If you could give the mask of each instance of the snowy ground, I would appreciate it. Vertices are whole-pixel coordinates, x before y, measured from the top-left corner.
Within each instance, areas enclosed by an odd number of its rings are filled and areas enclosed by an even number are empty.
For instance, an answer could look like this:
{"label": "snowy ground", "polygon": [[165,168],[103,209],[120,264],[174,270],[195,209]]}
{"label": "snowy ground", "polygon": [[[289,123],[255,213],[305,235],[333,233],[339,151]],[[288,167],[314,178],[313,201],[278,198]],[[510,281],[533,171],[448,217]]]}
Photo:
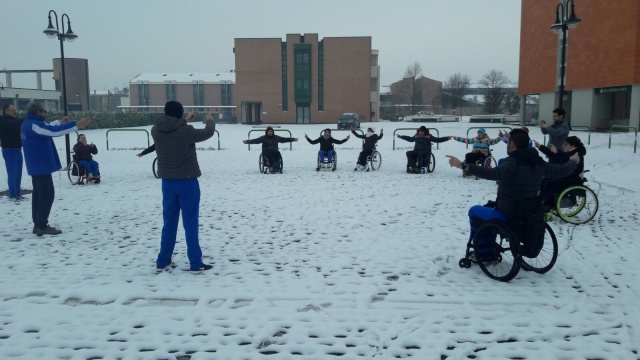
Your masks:
{"label": "snowy ground", "polygon": [[[258,172],[259,146],[242,145],[250,126],[218,125],[222,150],[199,150],[201,178],[200,240],[206,262],[214,264],[214,269],[199,275],[189,274],[183,231],[179,231],[174,271],[154,274],[162,222],[160,181],[150,172],[154,154],[139,159],[134,155],[148,144],[143,132],[110,132],[107,152],[105,130],[84,131],[89,141],[98,145],[103,182],[99,185],[71,186],[65,173],[54,174],[56,198],[49,223],[64,230],[63,235],[38,238],[31,234],[30,200],[17,205],[1,197],[0,252],[3,256],[0,280],[0,359],[394,359],[640,359],[640,282],[638,154],[633,154],[633,134],[614,134],[612,149],[608,149],[608,134],[592,133],[586,161],[590,186],[599,194],[600,209],[594,221],[577,227],[554,220],[551,224],[559,239],[560,253],[556,266],[545,276],[523,271],[509,283],[493,282],[476,266],[459,268],[468,232],[467,208],[495,198],[495,182],[462,178],[459,170],[447,166],[445,153],[463,157],[466,145],[452,141],[439,145],[435,173],[423,175],[405,174],[405,151],[412,145],[397,138],[394,152],[392,132],[397,128],[415,128],[417,124],[380,122],[386,133],[378,145],[384,159],[379,172],[353,172],[361,142],[354,137],[338,147],[339,161],[336,173],[314,171],[317,147],[304,141],[304,132],[314,139],[326,125],[282,125],[300,139],[291,150],[283,145],[284,175],[263,175]],[[471,124],[465,123],[425,124],[439,129],[441,135],[465,135]],[[506,155],[505,144],[495,145],[496,158]],[[2,161],[0,190],[6,190],[6,175]],[[200,145],[204,148],[217,148],[216,137]],[[31,179],[24,172],[23,188],[31,189]],[[544,140],[538,128],[532,128],[533,139]],[[55,139],[63,159],[64,140]],[[334,137],[343,139],[347,132],[334,132]],[[586,143],[588,133],[575,132]],[[490,136],[498,133],[487,124]]]}

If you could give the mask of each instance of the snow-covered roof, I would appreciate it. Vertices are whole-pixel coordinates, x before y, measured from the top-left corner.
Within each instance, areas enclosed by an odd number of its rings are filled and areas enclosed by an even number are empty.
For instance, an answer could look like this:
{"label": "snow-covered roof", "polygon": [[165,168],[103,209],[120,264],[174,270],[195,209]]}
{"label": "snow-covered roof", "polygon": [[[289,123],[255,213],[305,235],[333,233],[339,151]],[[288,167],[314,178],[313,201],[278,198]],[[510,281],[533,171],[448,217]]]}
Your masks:
{"label": "snow-covered roof", "polygon": [[129,82],[132,83],[139,83],[143,82],[154,83],[164,83],[170,81],[178,83],[191,83],[195,81],[202,81],[205,83],[221,83],[225,82],[230,83],[235,83],[235,72],[205,73],[187,73],[140,73]]}

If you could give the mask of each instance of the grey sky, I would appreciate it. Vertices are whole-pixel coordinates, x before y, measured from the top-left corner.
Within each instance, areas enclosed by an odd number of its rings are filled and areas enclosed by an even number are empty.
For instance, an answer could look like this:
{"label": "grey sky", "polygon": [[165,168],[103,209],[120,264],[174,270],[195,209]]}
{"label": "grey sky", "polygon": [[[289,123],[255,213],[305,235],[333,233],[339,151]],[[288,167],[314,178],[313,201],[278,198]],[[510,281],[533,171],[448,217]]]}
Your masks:
{"label": "grey sky", "polygon": [[[460,72],[470,75],[474,83],[491,69],[501,70],[512,80],[517,80],[518,70],[521,0],[211,0],[101,0],[9,0],[3,4],[3,14],[0,26],[3,30],[0,58],[0,69],[51,69],[52,58],[60,56],[59,42],[48,38],[42,32],[48,25],[48,10],[55,10],[60,18],[64,12],[69,15],[73,31],[79,36],[74,43],[64,42],[65,57],[87,58],[89,62],[91,91],[123,86],[140,72],[223,72],[234,68],[233,38],[284,38],[287,33],[318,33],[320,37],[371,36],[373,48],[380,51],[381,85],[387,85],[401,78],[407,66],[418,60],[422,66],[425,76],[444,82],[450,74]],[[35,87],[35,76],[13,75],[13,87]],[[46,89],[54,88],[48,74],[42,78]],[[555,10],[549,9],[550,24]],[[4,76],[0,76],[0,82],[5,82]]]}

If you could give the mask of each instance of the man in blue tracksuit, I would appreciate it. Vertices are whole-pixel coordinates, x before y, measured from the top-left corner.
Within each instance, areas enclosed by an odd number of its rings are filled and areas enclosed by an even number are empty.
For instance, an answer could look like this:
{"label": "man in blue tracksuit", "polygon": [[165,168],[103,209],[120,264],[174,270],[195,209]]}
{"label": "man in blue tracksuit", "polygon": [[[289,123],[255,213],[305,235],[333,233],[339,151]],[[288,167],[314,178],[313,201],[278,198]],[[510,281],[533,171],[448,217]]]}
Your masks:
{"label": "man in blue tracksuit", "polygon": [[23,198],[21,195],[21,184],[23,164],[22,143],[20,133],[21,124],[23,120],[17,118],[16,108],[12,104],[7,104],[3,106],[2,116],[0,116],[0,144],[7,171],[9,198],[19,203]]}
{"label": "man in blue tracksuit", "polygon": [[32,177],[33,192],[32,197],[32,217],[34,225],[33,232],[39,236],[60,234],[62,231],[48,225],[48,220],[54,199],[55,193],[51,174],[62,167],[52,138],[67,134],[85,126],[90,122],[90,118],[83,118],[77,122],[69,120],[69,116],[63,117],[59,122],[55,121],[49,124],[44,123],[47,112],[42,103],[35,101],[28,104],[26,117],[21,126],[21,135],[24,152],[24,156],[28,174]]}
{"label": "man in blue tracksuit", "polygon": [[191,271],[209,270],[213,266],[202,263],[202,253],[199,243],[198,235],[200,191],[198,179],[201,173],[197,159],[195,144],[206,140],[212,137],[215,131],[215,123],[211,114],[207,114],[205,129],[197,129],[186,123],[195,117],[195,112],[189,114],[186,119],[182,118],[184,112],[182,104],[176,101],[168,101],[165,105],[164,111],[165,115],[157,119],[151,131],[154,141],[158,162],[158,175],[162,180],[163,208],[163,225],[161,237],[161,247],[156,262],[156,271],[170,270],[172,266],[172,257],[175,245],[180,212],[182,216]]}

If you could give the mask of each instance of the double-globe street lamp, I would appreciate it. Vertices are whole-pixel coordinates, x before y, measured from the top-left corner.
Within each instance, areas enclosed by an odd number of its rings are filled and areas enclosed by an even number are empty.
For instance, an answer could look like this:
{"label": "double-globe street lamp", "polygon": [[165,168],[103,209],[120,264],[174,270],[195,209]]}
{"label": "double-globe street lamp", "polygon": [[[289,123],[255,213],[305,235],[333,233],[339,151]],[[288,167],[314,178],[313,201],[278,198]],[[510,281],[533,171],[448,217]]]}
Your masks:
{"label": "double-globe street lamp", "polygon": [[[61,61],[62,75],[61,73],[62,83],[62,88],[63,106],[64,116],[68,115],[67,104],[66,80],[65,73],[64,50],[63,42],[65,41],[73,42],[78,36],[72,32],[69,18],[67,14],[61,15],[62,29],[60,33],[57,13],[53,10],[50,10],[48,15],[49,21],[48,28],[42,32],[48,37],[53,39],[57,37],[60,43]],[[71,163],[70,148],[70,141],[69,134],[65,134],[65,138],[67,167]],[[53,27],[52,16],[52,12],[55,18],[55,27]],[[65,30],[64,20],[66,16],[67,22],[67,30]]]}
{"label": "double-globe street lamp", "polygon": [[[570,29],[576,28],[580,24],[581,20],[575,15],[574,0],[561,0],[556,9],[556,18],[555,23],[549,27],[556,34],[562,34],[561,56],[560,73],[560,79],[558,87],[558,107],[563,108],[565,89],[566,55],[567,32]],[[571,13],[568,12],[568,6],[571,2]],[[569,126],[570,126],[570,119],[566,119]]]}

